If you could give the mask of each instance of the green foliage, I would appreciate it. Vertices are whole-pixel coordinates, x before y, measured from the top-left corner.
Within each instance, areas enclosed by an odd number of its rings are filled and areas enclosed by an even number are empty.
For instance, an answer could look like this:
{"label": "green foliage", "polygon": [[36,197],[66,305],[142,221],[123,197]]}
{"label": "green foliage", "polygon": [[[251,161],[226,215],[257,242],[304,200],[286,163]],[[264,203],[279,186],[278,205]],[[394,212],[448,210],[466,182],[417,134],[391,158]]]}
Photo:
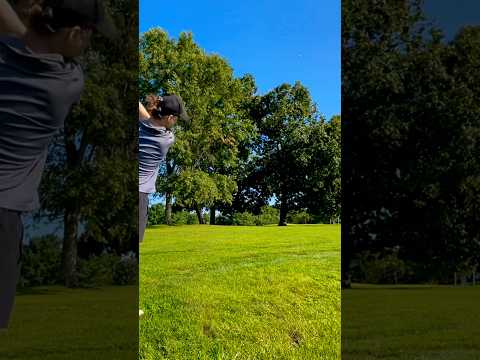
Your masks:
{"label": "green foliage", "polygon": [[189,215],[188,212],[184,211],[180,211],[172,214],[172,225],[183,225],[187,224]]}
{"label": "green foliage", "polygon": [[78,264],[78,276],[79,286],[84,287],[94,287],[107,285],[111,285],[113,282],[113,269],[118,260],[121,258],[113,254],[106,253],[96,256],[92,256],[87,259],[79,259]]}
{"label": "green foliage", "polygon": [[398,257],[398,251],[389,251],[384,254],[366,251],[358,256],[358,265],[356,281],[366,282],[373,284],[397,284],[405,280],[404,276],[408,275],[408,266],[403,260]]}
{"label": "green foliage", "polygon": [[122,256],[115,264],[113,268],[112,281],[114,285],[122,286],[129,285],[133,285],[138,284],[138,272],[139,264],[137,259],[132,252],[130,255]]}
{"label": "green foliage", "polygon": [[305,143],[307,139],[306,132],[307,124],[314,120],[315,109],[308,90],[298,82],[293,85],[283,84],[258,99],[257,104],[253,111],[253,116],[257,123],[261,137],[256,146],[256,151],[261,157],[258,162],[263,166],[264,180],[271,192],[278,200],[282,212],[281,217],[284,222],[288,209],[294,208],[299,201],[300,191],[305,185],[305,164],[309,163],[309,154],[305,151],[309,148]]}
{"label": "green foliage", "polygon": [[113,285],[132,285],[137,283],[138,269],[138,261],[132,253],[120,256],[108,253],[104,253],[97,256],[92,256],[87,259],[80,259],[78,263],[78,269],[79,285],[82,287],[93,287]]}
{"label": "green foliage", "polygon": [[258,127],[260,136],[252,145],[252,151],[255,155],[248,160],[245,166],[253,170],[253,176],[247,177],[241,187],[244,196],[255,196],[246,189],[255,187],[262,200],[273,195],[277,200],[277,205],[280,209],[280,223],[285,223],[288,210],[307,207],[311,212],[333,217],[340,213],[340,116],[336,116],[328,123],[319,115],[307,89],[297,81],[294,85],[284,84],[264,95],[255,98],[250,107],[250,112]]}
{"label": "green foliage", "polygon": [[198,204],[202,204],[208,208],[218,202],[231,203],[234,191],[236,190],[236,182],[228,176],[219,174],[208,174],[199,170],[183,170],[177,178],[177,186],[173,192],[179,205],[190,207],[194,207]]}
{"label": "green foliage", "polygon": [[232,216],[228,215],[221,214],[216,217],[216,224],[219,225],[233,225],[233,221]]}
{"label": "green foliage", "polygon": [[301,204],[303,207],[307,208],[309,213],[321,217],[328,223],[340,217],[342,200],[341,199],[342,190],[341,185],[341,120],[340,116],[334,116],[327,122],[318,122],[310,125],[306,130],[308,137],[307,150],[306,152],[308,156],[303,165],[306,169],[305,175],[306,179]]}
{"label": "green foliage", "polygon": [[198,224],[199,222],[197,217],[195,214],[185,210],[181,211],[173,212],[172,217],[172,225],[187,225]]}
{"label": "green foliage", "polygon": [[261,213],[257,217],[257,224],[265,225],[272,224],[278,224],[279,218],[279,209],[276,208],[271,206],[263,206],[261,209]]}
{"label": "green foliage", "polygon": [[[30,243],[24,247],[21,272],[21,278],[19,282],[19,287],[26,287],[56,285],[62,284],[63,281],[61,264],[62,258],[61,240],[54,236],[50,235],[32,239]],[[105,253],[98,256],[91,256],[87,259],[78,259],[78,274],[79,286],[84,287],[90,287],[110,285],[128,285],[136,283],[138,272],[138,263],[134,255],[120,256],[113,254]]]}
{"label": "green foliage", "polygon": [[165,206],[162,204],[155,204],[151,206],[150,205],[148,212],[148,226],[155,225],[165,224]]}
{"label": "green foliage", "polygon": [[430,272],[432,280],[445,271],[453,273],[458,266],[467,262],[480,264],[480,233],[479,202],[480,144],[478,140],[480,127],[479,82],[479,59],[480,27],[465,27],[450,41],[445,40],[441,31],[422,21],[421,1],[375,2],[362,2],[349,0],[342,3],[342,100],[346,105],[343,114],[343,169],[344,195],[350,206],[344,213],[348,243],[344,245],[346,258],[341,262],[348,265],[354,255],[367,249],[379,253],[398,244],[402,247],[402,259],[425,265],[424,273]]}
{"label": "green foliage", "polygon": [[177,139],[168,156],[169,164],[165,176],[160,178],[157,185],[159,192],[174,194],[179,204],[199,210],[204,207],[209,207],[215,203],[228,204],[232,202],[232,195],[236,188],[236,181],[232,175],[238,165],[238,144],[250,137],[255,129],[242,110],[241,104],[253,90],[252,77],[237,78],[233,77],[233,70],[225,60],[219,56],[205,53],[194,41],[191,33],[182,33],[177,40],[171,39],[162,29],[152,29],[142,35],[139,45],[140,70],[139,75],[140,96],[143,97],[149,93],[166,94],[174,93],[182,96],[192,121],[188,123],[179,124],[176,130]]}
{"label": "green foliage", "polygon": [[232,221],[233,225],[246,226],[253,226],[258,225],[258,217],[248,212],[244,212],[242,213],[234,213]]}
{"label": "green foliage", "polygon": [[288,214],[287,219],[288,222],[296,224],[308,224],[312,222],[312,216],[307,212],[303,210],[299,210],[301,211],[293,211]]}
{"label": "green foliage", "polygon": [[[257,96],[254,78],[250,74],[238,79],[233,76],[233,70],[226,61],[217,55],[208,54],[195,43],[191,33],[182,33],[177,40],[170,38],[165,31],[155,28],[143,34],[139,43],[140,72],[139,77],[140,97],[150,93],[166,94],[173,93],[181,95],[192,118],[191,123],[180,123],[176,129],[177,139],[168,156],[168,162],[157,182],[159,192],[166,194],[180,206],[196,210],[198,215],[203,208],[218,209],[229,218],[219,220],[227,224],[235,216],[235,223],[252,223],[247,214],[239,215],[234,213],[252,212],[258,214],[271,196],[277,197],[280,210],[279,220],[283,222],[289,209],[308,208],[310,212],[326,218],[338,218],[340,211],[340,118],[336,116],[328,123],[319,115],[307,89],[298,82],[293,85],[283,84],[263,96]],[[257,219],[257,224],[270,223],[272,217],[265,215],[265,220]]]}
{"label": "green foliage", "polygon": [[234,213],[231,222],[227,219],[221,220],[220,223],[231,225],[246,226],[252,226],[256,225],[259,226],[273,224],[278,224],[279,218],[279,209],[269,206],[262,206],[260,215],[255,215],[247,211],[239,213]]}
{"label": "green foliage", "polygon": [[29,287],[43,285],[49,285],[58,284],[61,280],[61,257],[62,253],[61,244],[61,240],[54,235],[46,236],[32,239],[30,243],[23,250],[23,254],[21,272],[21,277],[19,283],[19,287]]}

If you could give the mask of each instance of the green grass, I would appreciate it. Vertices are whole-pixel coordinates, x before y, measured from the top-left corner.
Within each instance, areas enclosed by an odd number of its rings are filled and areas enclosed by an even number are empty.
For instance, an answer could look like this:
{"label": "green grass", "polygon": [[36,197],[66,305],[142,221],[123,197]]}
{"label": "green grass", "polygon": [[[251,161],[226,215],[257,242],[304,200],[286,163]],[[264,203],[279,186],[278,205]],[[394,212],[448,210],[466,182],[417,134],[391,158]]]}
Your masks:
{"label": "green grass", "polygon": [[0,330],[0,359],[58,360],[73,359],[116,359],[120,360],[135,359],[138,355],[138,315],[137,311],[138,292],[136,287],[110,287],[98,289],[79,289],[73,290],[60,287],[43,287],[31,289],[17,295],[15,308],[9,330]]}
{"label": "green grass", "polygon": [[204,226],[159,227],[147,230],[145,241],[140,247],[140,305],[146,312],[140,323],[140,359],[277,359],[339,359],[340,348],[340,227],[336,225],[299,225],[258,227]]}
{"label": "green grass", "polygon": [[480,359],[480,287],[457,288],[444,286],[389,286],[357,285],[356,288],[342,291],[342,359],[347,360],[365,360],[378,359],[401,360],[476,360]]}

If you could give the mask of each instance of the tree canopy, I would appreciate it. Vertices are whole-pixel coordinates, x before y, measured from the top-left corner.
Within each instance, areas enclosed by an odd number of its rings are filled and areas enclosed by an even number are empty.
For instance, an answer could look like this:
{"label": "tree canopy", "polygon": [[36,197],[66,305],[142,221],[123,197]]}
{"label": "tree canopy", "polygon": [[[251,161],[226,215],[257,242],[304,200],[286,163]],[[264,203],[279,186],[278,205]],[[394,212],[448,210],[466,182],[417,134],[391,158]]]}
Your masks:
{"label": "tree canopy", "polygon": [[263,206],[274,198],[280,210],[280,224],[284,224],[288,210],[305,209],[329,219],[338,217],[340,195],[340,157],[339,136],[340,116],[329,123],[319,115],[307,89],[300,83],[280,85],[264,95],[258,94],[253,76],[249,74],[237,78],[227,61],[216,54],[208,54],[195,43],[191,33],[181,33],[178,39],[170,38],[165,31],[157,28],[146,32],[140,39],[140,70],[139,81],[141,99],[150,93],[161,94],[179,94],[184,101],[192,122],[180,124],[176,130],[176,143],[168,154],[167,163],[157,184],[159,192],[165,193],[167,214],[173,200],[176,204],[196,211],[200,223],[203,223],[202,208],[209,208],[211,212],[210,222],[214,223],[216,210],[229,215],[249,209],[258,214]]}
{"label": "tree canopy", "polygon": [[344,1],[342,16],[342,66],[343,164],[344,194],[342,260],[344,280],[347,276],[347,267],[356,256],[366,250],[386,255],[390,249],[399,247],[398,256],[414,264],[416,281],[447,278],[462,264],[479,254],[478,212],[473,204],[478,198],[480,166],[478,154],[479,107],[474,99],[478,97],[478,61],[479,28],[471,27],[463,28],[452,41],[447,42],[441,31],[425,21],[421,11],[422,1],[406,1],[373,3]]}

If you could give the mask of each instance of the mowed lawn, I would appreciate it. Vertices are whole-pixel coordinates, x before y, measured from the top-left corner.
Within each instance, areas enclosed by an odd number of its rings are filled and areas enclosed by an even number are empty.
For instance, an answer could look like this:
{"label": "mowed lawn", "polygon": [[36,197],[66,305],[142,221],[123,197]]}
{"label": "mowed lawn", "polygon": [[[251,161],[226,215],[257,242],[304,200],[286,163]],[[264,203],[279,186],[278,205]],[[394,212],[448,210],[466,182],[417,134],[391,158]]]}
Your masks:
{"label": "mowed lawn", "polygon": [[0,359],[36,360],[95,359],[101,360],[108,359],[129,360],[138,358],[138,290],[136,286],[110,287],[95,289],[68,289],[60,287],[44,287],[34,288],[18,294],[15,309],[9,331],[0,330]]}
{"label": "mowed lawn", "polygon": [[342,360],[363,360],[378,359],[401,360],[480,360],[480,287],[416,286],[387,286],[357,285],[356,288],[342,291]]}
{"label": "mowed lawn", "polygon": [[140,247],[140,307],[146,311],[140,323],[140,359],[277,359],[340,359],[340,225],[290,225],[286,227],[249,227],[194,225],[192,226],[168,227],[164,226],[148,229],[144,242]]}

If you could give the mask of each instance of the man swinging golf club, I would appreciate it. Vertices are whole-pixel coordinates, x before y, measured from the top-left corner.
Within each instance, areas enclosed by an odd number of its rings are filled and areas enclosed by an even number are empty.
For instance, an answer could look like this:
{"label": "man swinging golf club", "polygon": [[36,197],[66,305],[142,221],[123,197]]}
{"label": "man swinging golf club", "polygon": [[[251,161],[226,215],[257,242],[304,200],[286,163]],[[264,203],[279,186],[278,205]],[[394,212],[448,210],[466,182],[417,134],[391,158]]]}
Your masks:
{"label": "man swinging golf club", "polygon": [[[188,121],[188,116],[184,108],[183,103],[180,97],[176,95],[172,95],[161,97],[154,95],[150,95],[146,97],[147,105],[147,109],[139,102],[139,241],[142,243],[148,219],[148,195],[156,192],[156,181],[158,176],[161,163],[164,162],[168,151],[175,139],[172,129],[179,119],[184,121]],[[139,316],[143,316],[143,311],[139,309]]]}
{"label": "man swinging golf club", "polygon": [[0,329],[7,329],[13,307],[16,287],[20,271],[21,250],[23,235],[22,213],[32,211],[39,206],[38,188],[45,165],[48,146],[59,129],[63,127],[65,120],[73,105],[79,101],[84,85],[83,69],[73,59],[83,53],[89,45],[92,32],[97,30],[108,37],[116,36],[113,24],[105,13],[101,0],[23,0],[13,1],[15,8],[22,16],[23,22],[19,19],[7,0],[0,0]]}

